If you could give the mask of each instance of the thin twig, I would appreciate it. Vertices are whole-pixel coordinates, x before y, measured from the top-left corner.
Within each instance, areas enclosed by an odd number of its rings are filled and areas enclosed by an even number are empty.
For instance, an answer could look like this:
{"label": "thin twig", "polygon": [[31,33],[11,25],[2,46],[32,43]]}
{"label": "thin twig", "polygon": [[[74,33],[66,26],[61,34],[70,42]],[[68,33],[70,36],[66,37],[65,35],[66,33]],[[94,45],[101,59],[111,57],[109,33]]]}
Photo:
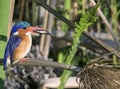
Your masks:
{"label": "thin twig", "polygon": [[[46,60],[48,58],[50,46],[51,38],[49,35],[46,35],[46,38],[44,46],[43,55],[45,58]],[[52,32],[53,22],[54,16],[50,13],[49,12],[48,24],[47,28],[48,28],[47,30],[50,34]],[[55,5],[56,1],[51,0],[50,6],[54,8],[55,8]]]}
{"label": "thin twig", "polygon": [[[98,6],[97,12],[98,14],[102,19],[105,24],[108,28],[107,31],[108,29],[108,33],[109,31],[112,36],[118,47],[118,50],[120,50],[120,43],[117,38],[117,37],[114,33],[111,26],[102,12]],[[94,0],[90,0],[93,5],[95,6],[96,4]]]}
{"label": "thin twig", "polygon": [[10,9],[9,16],[9,20],[8,24],[9,22],[8,27],[8,36],[7,36],[9,39],[11,29],[12,27],[12,22],[14,9],[15,0],[11,0],[13,1],[10,1]]}
{"label": "thin twig", "polygon": [[120,58],[120,52],[116,50],[102,41],[98,39],[91,36],[92,37],[89,37],[89,35],[86,31],[87,36],[92,39],[93,41],[101,46],[108,51],[114,54],[118,57]]}
{"label": "thin twig", "polygon": [[[41,35],[40,44],[40,52],[43,54],[42,52],[43,52],[45,41],[45,34],[43,34]],[[47,10],[46,9],[45,14],[43,24],[43,28],[45,28],[46,30],[47,26],[48,16],[49,15]],[[50,2],[50,0],[47,0],[47,4],[51,3]],[[43,56],[44,56],[45,55],[43,55]]]}
{"label": "thin twig", "polygon": [[17,66],[38,66],[51,67],[58,68],[67,69],[67,70],[79,72],[81,69],[81,68],[76,66],[72,66],[67,64],[55,62],[46,60],[32,60],[31,58],[31,60],[23,62],[21,62],[15,64],[10,66],[14,66],[14,65]]}
{"label": "thin twig", "polygon": [[19,17],[19,21],[21,21],[23,18],[24,6],[25,6],[24,3],[25,5],[25,0],[21,0],[21,5]]}

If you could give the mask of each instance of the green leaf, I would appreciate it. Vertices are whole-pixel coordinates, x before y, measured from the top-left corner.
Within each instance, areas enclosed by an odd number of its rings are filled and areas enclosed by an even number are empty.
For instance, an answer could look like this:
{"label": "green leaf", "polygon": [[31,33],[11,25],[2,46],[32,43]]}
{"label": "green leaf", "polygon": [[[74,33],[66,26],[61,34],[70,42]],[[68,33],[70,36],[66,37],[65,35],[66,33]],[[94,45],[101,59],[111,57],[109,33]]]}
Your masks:
{"label": "green leaf", "polygon": [[[6,40],[3,39],[6,39],[8,31],[8,25],[10,18],[9,19],[10,15],[10,10],[11,12],[10,8],[12,7],[10,7],[12,0],[0,0],[0,21],[1,19],[0,26],[0,58],[3,59],[4,55],[4,53],[6,45]],[[3,71],[3,67],[4,66],[0,65],[0,89],[4,89],[4,83],[5,75],[5,71]],[[2,36],[4,37],[1,37]]]}

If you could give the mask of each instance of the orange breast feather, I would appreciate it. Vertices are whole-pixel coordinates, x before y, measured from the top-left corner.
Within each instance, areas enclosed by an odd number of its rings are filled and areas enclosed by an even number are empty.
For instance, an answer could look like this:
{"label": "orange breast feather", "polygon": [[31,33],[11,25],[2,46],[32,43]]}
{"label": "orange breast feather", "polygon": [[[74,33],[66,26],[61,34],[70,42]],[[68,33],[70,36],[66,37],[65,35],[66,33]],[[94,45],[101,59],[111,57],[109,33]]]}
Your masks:
{"label": "orange breast feather", "polygon": [[32,42],[31,35],[29,34],[25,35],[23,36],[25,37],[21,37],[22,41],[21,42],[18,46],[17,48],[16,46],[16,50],[15,48],[13,58],[14,61],[19,60],[20,60],[20,59],[25,57],[29,51],[31,47]]}

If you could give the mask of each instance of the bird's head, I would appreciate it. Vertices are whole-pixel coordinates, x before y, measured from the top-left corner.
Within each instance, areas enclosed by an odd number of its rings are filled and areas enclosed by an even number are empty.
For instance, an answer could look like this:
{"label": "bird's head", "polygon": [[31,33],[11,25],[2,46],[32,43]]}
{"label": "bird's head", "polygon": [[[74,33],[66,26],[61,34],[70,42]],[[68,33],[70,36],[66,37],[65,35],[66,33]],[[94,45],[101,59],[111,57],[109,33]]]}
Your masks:
{"label": "bird's head", "polygon": [[30,24],[29,23],[25,21],[23,21],[16,23],[13,27],[11,33],[11,35],[20,37],[30,34],[28,33],[37,32],[39,31],[39,33],[47,34],[48,32],[43,28],[30,26]]}

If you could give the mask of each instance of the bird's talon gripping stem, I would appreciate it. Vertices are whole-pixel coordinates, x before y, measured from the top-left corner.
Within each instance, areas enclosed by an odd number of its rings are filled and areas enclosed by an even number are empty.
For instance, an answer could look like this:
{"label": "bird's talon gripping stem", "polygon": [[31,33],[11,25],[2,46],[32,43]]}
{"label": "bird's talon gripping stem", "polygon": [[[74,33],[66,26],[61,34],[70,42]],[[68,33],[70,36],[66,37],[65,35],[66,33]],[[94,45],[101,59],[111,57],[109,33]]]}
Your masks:
{"label": "bird's talon gripping stem", "polygon": [[13,65],[20,62],[20,60],[17,60],[13,62],[12,65]]}
{"label": "bird's talon gripping stem", "polygon": [[30,59],[28,58],[22,58],[19,60],[17,60],[12,63],[12,65],[13,65],[20,62],[24,62]]}
{"label": "bird's talon gripping stem", "polygon": [[24,62],[30,59],[28,58],[23,58],[19,60],[21,61],[19,62]]}

